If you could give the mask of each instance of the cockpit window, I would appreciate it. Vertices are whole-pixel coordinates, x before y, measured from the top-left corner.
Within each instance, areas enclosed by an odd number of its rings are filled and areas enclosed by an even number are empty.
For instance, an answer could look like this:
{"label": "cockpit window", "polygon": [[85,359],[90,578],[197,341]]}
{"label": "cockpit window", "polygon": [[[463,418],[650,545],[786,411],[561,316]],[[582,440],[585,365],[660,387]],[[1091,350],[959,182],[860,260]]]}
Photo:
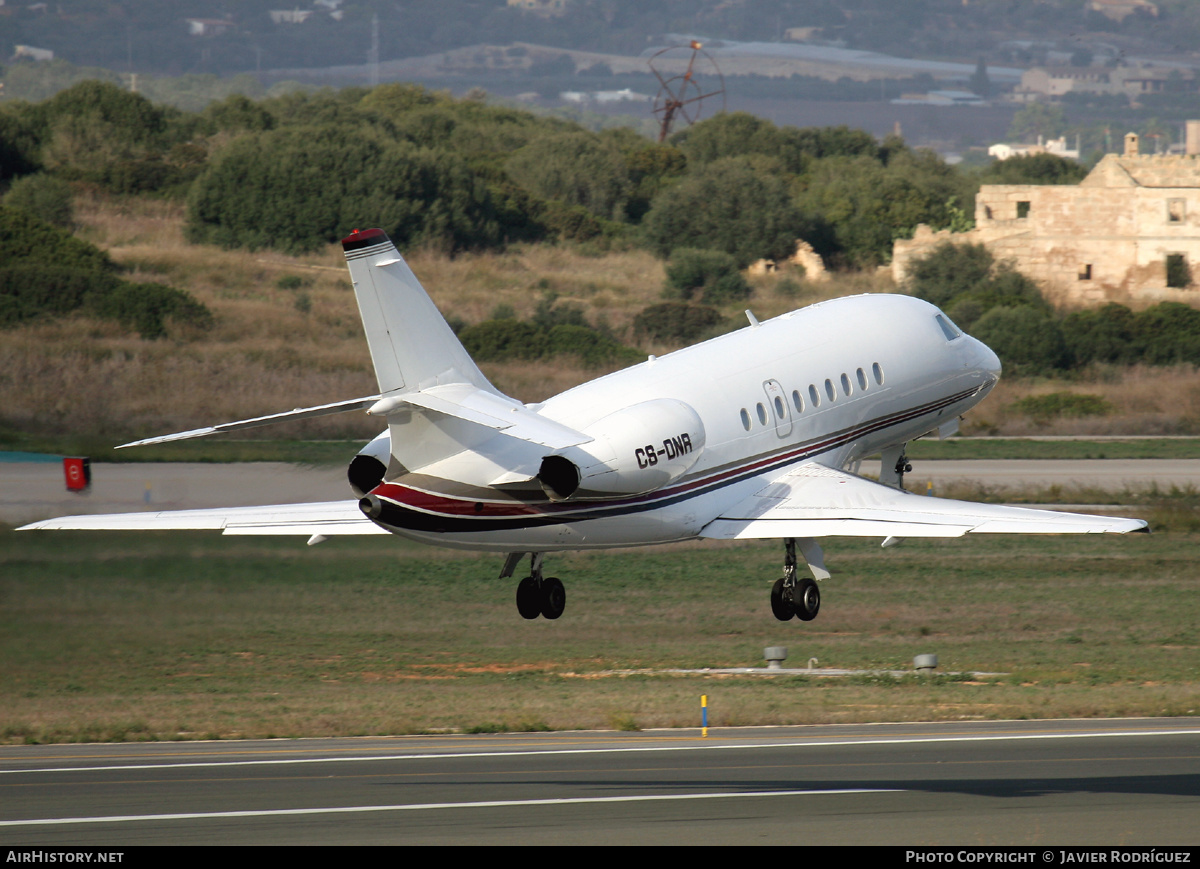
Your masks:
{"label": "cockpit window", "polygon": [[947,339],[951,341],[961,337],[963,333],[943,314],[939,313],[936,318],[938,324]]}

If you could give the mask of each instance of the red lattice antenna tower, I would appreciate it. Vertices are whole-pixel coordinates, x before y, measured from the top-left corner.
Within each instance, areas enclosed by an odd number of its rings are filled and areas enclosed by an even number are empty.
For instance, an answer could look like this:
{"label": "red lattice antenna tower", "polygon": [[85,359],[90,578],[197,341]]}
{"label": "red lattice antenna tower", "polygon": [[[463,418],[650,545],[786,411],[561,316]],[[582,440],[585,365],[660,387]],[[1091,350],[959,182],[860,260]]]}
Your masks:
{"label": "red lattice antenna tower", "polygon": [[[725,88],[722,74],[714,59],[704,50],[700,42],[693,40],[686,46],[670,46],[655,53],[648,61],[649,67],[661,84],[655,99],[653,112],[660,122],[659,142],[664,142],[677,119],[681,118],[690,126],[702,117],[706,100],[711,105],[719,99],[721,112],[725,107]],[[685,71],[677,74],[663,73],[656,66],[656,61],[673,60],[682,60],[682,53],[690,51]],[[701,71],[707,79],[716,78],[716,85],[700,82]]]}

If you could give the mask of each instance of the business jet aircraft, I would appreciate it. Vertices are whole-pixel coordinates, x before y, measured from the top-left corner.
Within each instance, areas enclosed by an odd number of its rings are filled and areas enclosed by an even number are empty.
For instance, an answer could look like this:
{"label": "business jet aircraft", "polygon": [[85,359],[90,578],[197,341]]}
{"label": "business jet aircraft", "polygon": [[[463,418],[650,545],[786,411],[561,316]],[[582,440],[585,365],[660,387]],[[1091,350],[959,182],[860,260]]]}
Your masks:
{"label": "business jet aircraft", "polygon": [[[829,578],[816,537],[828,536],[882,537],[884,547],[908,537],[956,537],[969,533],[1081,533],[1147,531],[1146,522],[946,500],[903,491],[906,442],[925,435],[953,433],[959,416],[987,396],[999,377],[1000,361],[988,347],[958,330],[934,305],[904,295],[864,295],[823,302],[761,323],[748,311],[748,327],[583,384],[538,404],[525,405],[500,393],[480,372],[382,229],[353,232],[342,241],[379,385],[376,395],[143,440],[123,446],[158,443],[359,409],[386,420],[387,429],[353,458],[347,473],[357,501],[68,517],[29,524],[25,529],[218,529],[236,535],[306,534],[311,545],[331,535],[396,534],[436,545],[508,553],[500,577],[510,577],[528,553],[531,572],[517,584],[517,608],[524,618],[559,618],[566,596],[561,580],[542,575],[546,552],[668,543],[698,538],[776,538],[784,541],[784,568],[769,597],[776,618],[811,620],[820,608],[818,583],[796,571],[801,557],[817,581]],[[883,459],[879,483],[853,474],[861,458],[879,452]]]}

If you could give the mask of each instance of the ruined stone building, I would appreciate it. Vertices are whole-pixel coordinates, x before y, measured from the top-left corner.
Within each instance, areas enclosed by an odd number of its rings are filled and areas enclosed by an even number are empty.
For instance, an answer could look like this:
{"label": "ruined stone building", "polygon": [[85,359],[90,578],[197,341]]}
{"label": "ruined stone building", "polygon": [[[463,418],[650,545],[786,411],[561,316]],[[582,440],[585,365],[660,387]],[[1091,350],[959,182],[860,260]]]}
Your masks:
{"label": "ruined stone building", "polygon": [[975,228],[965,233],[934,232],[922,224],[912,239],[895,241],[892,274],[902,284],[910,262],[945,241],[985,245],[998,261],[1012,261],[1017,269],[1039,283],[1049,301],[1060,306],[1092,306],[1115,301],[1140,307],[1167,300],[1200,302],[1200,122],[1188,122],[1188,155],[1176,156],[1139,156],[1136,134],[1127,135],[1124,155],[1107,154],[1079,185],[982,185],[975,201]]}

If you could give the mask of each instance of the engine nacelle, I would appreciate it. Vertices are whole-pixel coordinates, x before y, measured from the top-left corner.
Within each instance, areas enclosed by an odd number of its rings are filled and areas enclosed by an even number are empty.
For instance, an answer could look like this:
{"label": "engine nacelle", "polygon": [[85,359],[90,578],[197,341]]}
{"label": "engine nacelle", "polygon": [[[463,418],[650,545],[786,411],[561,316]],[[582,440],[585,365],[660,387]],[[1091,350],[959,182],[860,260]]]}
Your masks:
{"label": "engine nacelle", "polygon": [[348,480],[357,497],[361,498],[381,483],[391,460],[390,431],[385,430],[358,453],[351,461],[347,471]]}
{"label": "engine nacelle", "polygon": [[697,463],[705,443],[705,431],[701,419],[690,405],[676,399],[655,399],[624,408],[583,429],[594,441],[543,458],[537,478],[550,499],[622,497],[654,491],[678,479]]}

